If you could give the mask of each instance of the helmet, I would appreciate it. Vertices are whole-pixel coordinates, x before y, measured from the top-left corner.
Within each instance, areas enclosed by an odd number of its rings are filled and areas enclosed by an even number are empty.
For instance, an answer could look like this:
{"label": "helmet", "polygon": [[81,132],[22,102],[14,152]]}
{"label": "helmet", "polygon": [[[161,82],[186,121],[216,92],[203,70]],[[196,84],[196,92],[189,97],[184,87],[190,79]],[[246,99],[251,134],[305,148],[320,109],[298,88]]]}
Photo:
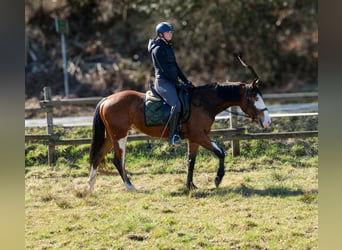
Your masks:
{"label": "helmet", "polygon": [[166,22],[162,22],[158,24],[155,29],[156,35],[159,35],[161,33],[170,31],[174,31],[174,29],[172,25],[170,23]]}

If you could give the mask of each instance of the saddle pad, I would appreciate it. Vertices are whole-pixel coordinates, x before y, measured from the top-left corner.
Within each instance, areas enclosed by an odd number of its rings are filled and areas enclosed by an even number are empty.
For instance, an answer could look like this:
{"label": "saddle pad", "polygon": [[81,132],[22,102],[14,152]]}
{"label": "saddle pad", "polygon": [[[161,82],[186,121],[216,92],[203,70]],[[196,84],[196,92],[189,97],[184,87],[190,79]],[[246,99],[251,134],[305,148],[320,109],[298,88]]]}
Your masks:
{"label": "saddle pad", "polygon": [[[165,125],[169,118],[171,107],[160,98],[160,97],[153,95],[152,91],[148,90],[145,95],[144,112],[145,122],[146,126],[158,126]],[[180,91],[179,96],[182,105],[181,120],[181,124],[187,121],[190,115],[189,97],[185,91]]]}
{"label": "saddle pad", "polygon": [[163,101],[162,100],[156,101],[151,101],[151,99],[145,101],[144,109],[145,113],[145,122],[146,126],[156,126],[165,125],[167,122],[170,114],[170,110],[171,110],[170,106]]}

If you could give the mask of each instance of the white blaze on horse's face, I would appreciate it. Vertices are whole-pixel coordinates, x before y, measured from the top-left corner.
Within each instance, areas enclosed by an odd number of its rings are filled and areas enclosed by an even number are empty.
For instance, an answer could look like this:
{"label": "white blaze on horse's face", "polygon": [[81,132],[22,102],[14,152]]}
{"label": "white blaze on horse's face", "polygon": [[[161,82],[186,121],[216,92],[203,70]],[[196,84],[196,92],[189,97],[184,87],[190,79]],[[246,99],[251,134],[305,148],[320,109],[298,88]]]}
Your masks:
{"label": "white blaze on horse's face", "polygon": [[271,123],[271,119],[267,108],[260,94],[258,93],[256,97],[255,106],[258,110],[262,110],[263,115],[263,119],[260,119],[259,121],[260,125],[264,128],[268,128],[269,127]]}

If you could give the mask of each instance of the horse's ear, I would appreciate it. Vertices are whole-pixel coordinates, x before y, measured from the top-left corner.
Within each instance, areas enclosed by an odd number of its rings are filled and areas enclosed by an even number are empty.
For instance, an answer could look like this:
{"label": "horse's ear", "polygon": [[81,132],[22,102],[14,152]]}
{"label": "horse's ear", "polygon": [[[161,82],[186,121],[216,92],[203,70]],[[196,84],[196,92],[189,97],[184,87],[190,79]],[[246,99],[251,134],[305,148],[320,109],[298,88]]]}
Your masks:
{"label": "horse's ear", "polygon": [[258,87],[260,83],[260,79],[259,78],[255,78],[252,83],[252,87]]}

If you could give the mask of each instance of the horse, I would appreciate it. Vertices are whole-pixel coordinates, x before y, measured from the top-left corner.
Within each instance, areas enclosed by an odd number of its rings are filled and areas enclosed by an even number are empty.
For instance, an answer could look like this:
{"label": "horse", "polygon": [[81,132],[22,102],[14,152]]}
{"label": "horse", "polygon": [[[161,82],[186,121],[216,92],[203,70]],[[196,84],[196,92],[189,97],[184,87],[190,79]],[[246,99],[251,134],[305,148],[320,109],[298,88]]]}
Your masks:
{"label": "horse", "polygon": [[[271,121],[268,110],[263,100],[262,95],[258,87],[259,83],[259,79],[255,78],[251,83],[233,82],[225,84],[215,83],[211,83],[206,85],[195,87],[190,91],[189,95],[191,102],[191,113],[187,121],[182,124],[181,135],[181,139],[188,139],[188,169],[186,183],[186,187],[189,191],[197,188],[193,181],[193,174],[197,153],[200,145],[213,153],[219,158],[219,165],[214,182],[217,188],[220,184],[225,173],[224,163],[225,153],[223,149],[210,139],[208,135],[215,120],[215,116],[231,106],[239,106],[244,113],[262,128],[270,127]],[[129,90],[125,90],[113,94],[102,99],[96,107],[93,119],[92,137],[90,151],[90,171],[88,179],[88,186],[90,193],[93,192],[98,166],[108,152],[114,147],[114,157],[113,162],[123,181],[127,190],[136,190],[126,173],[125,162],[126,143],[129,130],[133,127],[142,133],[151,137],[167,139],[169,131],[165,126],[146,126],[144,120],[144,101],[145,93]]]}

